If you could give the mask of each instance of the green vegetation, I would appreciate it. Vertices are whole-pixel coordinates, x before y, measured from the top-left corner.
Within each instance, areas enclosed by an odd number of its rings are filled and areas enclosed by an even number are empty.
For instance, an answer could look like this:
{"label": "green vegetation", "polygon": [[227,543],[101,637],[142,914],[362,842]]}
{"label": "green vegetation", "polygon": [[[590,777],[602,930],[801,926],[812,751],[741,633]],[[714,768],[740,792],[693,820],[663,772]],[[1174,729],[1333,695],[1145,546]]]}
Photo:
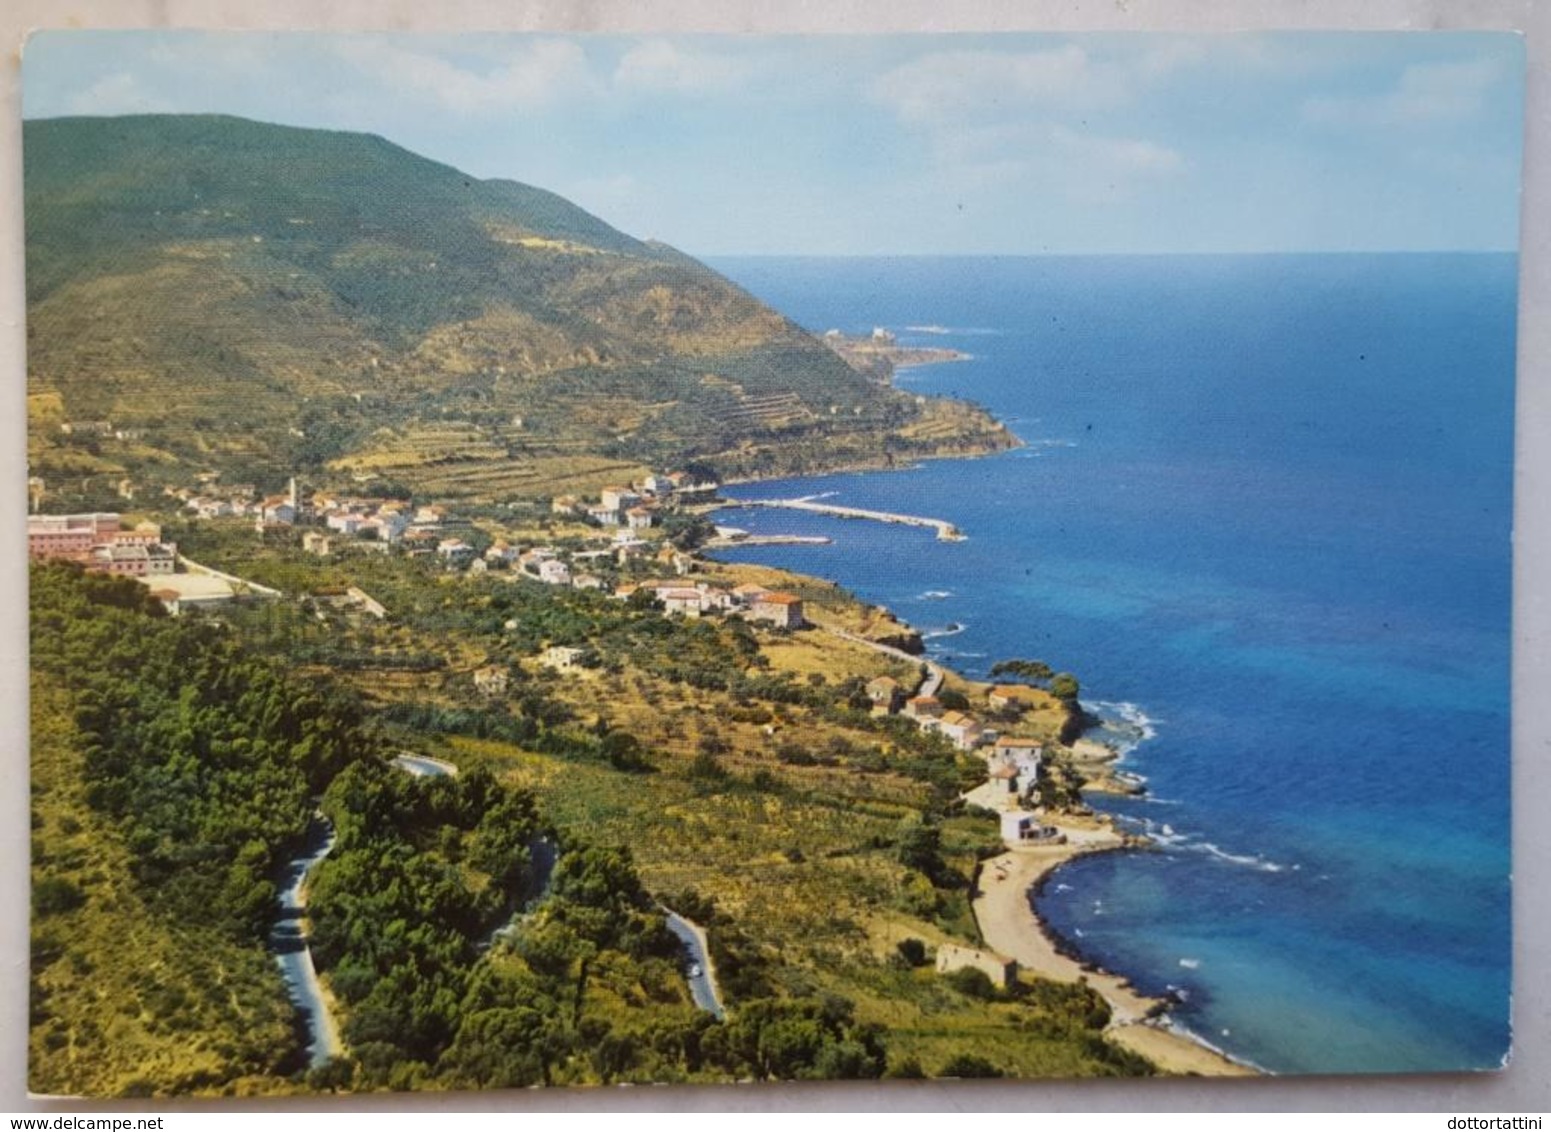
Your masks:
{"label": "green vegetation", "polygon": [[[171,620],[136,585],[52,567],[34,572],[34,633],[41,791],[36,806],[34,1083],[92,1092],[419,1088],[926,1074],[994,1049],[993,1067],[1010,1075],[1136,1074],[1149,1068],[1099,1037],[1108,1014],[1090,989],[1027,981],[1001,992],[968,974],[937,975],[930,958],[940,944],[980,942],[970,906],[971,876],[1000,841],[992,814],[965,811],[957,796],[984,775],[983,763],[901,719],[872,717],[864,690],[872,676],[918,677],[913,666],[820,633],[765,631],[738,620],[667,618],[651,604],[508,578],[449,574],[431,560],[369,555],[329,562],[231,523],[170,527],[198,559],[277,586],[291,596]],[[348,1046],[344,1058],[304,1073],[296,1021],[262,940],[275,911],[272,867],[294,851],[320,796],[338,840],[309,883],[312,946]],[[703,926],[728,1014],[723,1022],[694,1007],[660,901]],[[863,626],[871,616],[833,586],[787,577],[821,622]],[[388,607],[386,620],[338,610],[305,595],[357,583]],[[417,780],[390,767],[381,755],[409,748],[456,763],[459,776]],[[120,1029],[92,1030],[92,1003],[132,1002],[135,1028],[119,1054]],[[155,956],[199,952],[142,972],[113,951],[122,931]],[[584,648],[592,666],[555,674],[536,660],[551,643]],[[549,890],[540,896],[535,847],[543,837],[560,847]],[[509,675],[502,695],[478,693],[469,673],[494,663]]]}
{"label": "green vegetation", "polygon": [[352,705],[289,682],[273,663],[253,659],[215,625],[173,621],[133,582],[49,566],[31,574],[34,766],[33,1088],[46,1092],[177,1092],[212,1088],[294,1069],[300,1053],[293,1014],[263,943],[277,895],[270,875],[305,829],[312,786],[359,753]]}
{"label": "green vegetation", "polygon": [[[655,467],[696,461],[725,475],[765,474],[1003,448],[1014,442],[986,413],[965,404],[918,400],[868,381],[795,325],[701,264],[664,246],[636,241],[547,191],[511,182],[480,181],[370,136],[282,127],[215,115],[36,120],[25,123],[31,470],[61,504],[100,501],[126,474],[144,490],[211,468],[271,491],[297,470],[315,479],[366,474],[444,498],[497,499],[589,492]],[[112,431],[63,431],[68,422],[111,421]]]}

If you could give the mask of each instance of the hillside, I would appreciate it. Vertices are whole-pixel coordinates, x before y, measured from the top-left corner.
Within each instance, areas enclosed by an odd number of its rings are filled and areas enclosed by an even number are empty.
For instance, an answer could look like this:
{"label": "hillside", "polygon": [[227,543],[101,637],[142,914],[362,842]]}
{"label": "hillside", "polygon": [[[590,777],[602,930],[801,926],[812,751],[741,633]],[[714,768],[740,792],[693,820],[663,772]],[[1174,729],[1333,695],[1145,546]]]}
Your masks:
{"label": "hillside", "polygon": [[[480,181],[372,136],[283,127],[218,116],[138,116],[28,121],[24,131],[32,471],[60,491],[84,477],[125,475],[152,485],[214,468],[242,481],[274,482],[292,472],[393,478],[414,489],[432,477],[438,493],[488,498],[586,488],[618,467],[703,462],[727,476],[796,471],[1007,447],[1011,436],[977,408],[910,397],[867,381],[797,326],[705,266],[666,246],[638,241],[548,191],[509,181]],[[75,422],[111,422],[108,430],[60,427]]]}

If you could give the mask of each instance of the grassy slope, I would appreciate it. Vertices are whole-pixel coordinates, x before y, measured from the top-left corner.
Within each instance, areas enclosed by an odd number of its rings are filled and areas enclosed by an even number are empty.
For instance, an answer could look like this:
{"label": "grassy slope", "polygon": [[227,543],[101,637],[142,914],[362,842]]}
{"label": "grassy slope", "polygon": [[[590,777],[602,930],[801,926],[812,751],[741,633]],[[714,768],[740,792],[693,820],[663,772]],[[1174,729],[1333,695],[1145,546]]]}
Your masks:
{"label": "grassy slope", "polygon": [[[913,1056],[931,1073],[957,1053],[979,1053],[1012,1075],[1089,1076],[1119,1072],[1073,991],[1058,991],[1056,1005],[987,1004],[957,992],[928,970],[902,970],[892,959],[898,940],[976,942],[965,888],[937,890],[899,862],[894,846],[903,826],[918,819],[929,793],[925,785],[901,772],[891,754],[873,762],[868,753],[892,748],[891,738],[864,718],[844,723],[806,706],[739,699],[660,677],[644,665],[552,676],[520,656],[511,701],[533,687],[569,707],[584,730],[600,717],[641,739],[657,769],[649,774],[622,773],[600,762],[544,754],[496,740],[427,735],[418,739],[465,769],[483,765],[535,790],[546,813],[564,830],[597,843],[628,845],[649,888],[667,899],[689,887],[711,898],[780,965],[783,986],[794,993],[835,992],[857,1002],[859,1019],[889,1026],[892,1063]],[[450,610],[475,610],[512,583],[419,573],[413,563],[363,559],[333,565],[273,548],[244,571],[298,591],[310,575],[334,583],[352,576],[396,611],[389,625],[334,618],[317,633],[337,641],[353,638],[440,651],[449,667],[429,673],[360,669],[345,675],[381,705],[406,700],[472,708],[490,704],[468,691],[469,670],[502,653],[498,634],[455,619]],[[911,665],[810,632],[759,635],[761,656],[802,683],[817,672],[830,686],[854,676],[908,678]],[[889,628],[888,623],[828,583],[786,575],[781,581],[804,594],[816,619],[856,628]],[[978,849],[998,838],[991,819],[960,816],[943,823],[943,856],[963,877],[972,873]],[[1059,712],[1046,703],[1016,730],[1048,735],[1059,727]],[[696,774],[693,762],[708,738],[717,741],[717,775]],[[818,754],[816,765],[790,765],[778,753],[792,745]],[[764,567],[736,567],[727,577],[779,578]],[[976,699],[986,687],[954,678],[952,686]],[[241,569],[245,552],[232,542],[228,564]],[[198,557],[223,562],[214,547]],[[424,627],[440,617],[434,639]]]}
{"label": "grassy slope", "polygon": [[286,1050],[296,1050],[292,1011],[274,961],[260,949],[239,947],[214,932],[193,930],[150,914],[131,878],[128,854],[117,832],[83,798],[81,739],[72,722],[69,694],[53,680],[34,674],[31,692],[33,855],[33,885],[65,882],[86,895],[79,908],[34,916],[28,1088],[38,1093],[108,1095],[142,1092],[198,1092],[218,1088],[263,1091],[275,1089]]}
{"label": "grassy slope", "polygon": [[[543,494],[551,490],[553,461],[583,456],[633,464],[708,458],[742,474],[1006,445],[1009,438],[982,413],[950,412],[871,385],[789,321],[688,256],[634,240],[549,192],[513,182],[482,182],[370,136],[279,127],[213,115],[36,120],[25,125],[29,370],[33,391],[61,395],[65,420],[105,419],[148,432],[143,442],[95,441],[85,455],[155,474],[147,449],[198,465],[226,466],[242,479],[341,459],[342,474],[360,465],[449,495]],[[56,479],[81,474],[82,445],[63,441],[56,428],[34,437],[33,468]],[[464,420],[483,442],[474,450],[439,450],[420,433],[451,420]]]}

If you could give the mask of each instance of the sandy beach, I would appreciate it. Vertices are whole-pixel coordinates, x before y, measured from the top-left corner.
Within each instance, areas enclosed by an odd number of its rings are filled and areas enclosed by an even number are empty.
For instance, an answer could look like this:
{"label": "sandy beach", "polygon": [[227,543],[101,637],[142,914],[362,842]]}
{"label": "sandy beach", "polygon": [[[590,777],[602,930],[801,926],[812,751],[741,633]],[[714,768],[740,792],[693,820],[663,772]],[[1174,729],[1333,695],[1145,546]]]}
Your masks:
{"label": "sandy beach", "polygon": [[1119,848],[1129,842],[1100,819],[1064,818],[1055,823],[1067,837],[1066,844],[1018,847],[985,862],[973,908],[987,946],[1018,962],[1020,968],[1042,977],[1069,982],[1085,980],[1107,1000],[1113,1013],[1106,1034],[1111,1040],[1148,1058],[1164,1073],[1181,1075],[1254,1076],[1256,1071],[1233,1061],[1183,1033],[1170,1029],[1164,1016],[1168,1002],[1139,994],[1126,980],[1060,953],[1031,907],[1027,894],[1042,878],[1059,865],[1083,853]]}

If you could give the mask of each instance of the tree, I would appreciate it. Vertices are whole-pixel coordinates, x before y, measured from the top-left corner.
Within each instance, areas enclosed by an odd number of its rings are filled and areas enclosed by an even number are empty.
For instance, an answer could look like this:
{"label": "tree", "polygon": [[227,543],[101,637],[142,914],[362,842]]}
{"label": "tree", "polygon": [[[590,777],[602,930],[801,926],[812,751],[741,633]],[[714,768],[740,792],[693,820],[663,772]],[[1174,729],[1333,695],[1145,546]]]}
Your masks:
{"label": "tree", "polygon": [[962,967],[948,973],[945,977],[945,981],[960,993],[970,997],[986,1001],[997,998],[997,989],[990,977],[983,971],[973,967]]}
{"label": "tree", "polygon": [[610,765],[616,769],[629,772],[644,771],[654,769],[639,739],[632,734],[622,731],[611,731],[602,741],[602,750]]}
{"label": "tree", "polygon": [[1010,659],[997,662],[989,671],[992,677],[1012,676],[1033,684],[1042,685],[1054,675],[1053,669],[1041,660]]}
{"label": "tree", "polygon": [[1064,672],[1054,675],[1050,680],[1049,689],[1050,693],[1067,704],[1074,703],[1079,699],[1080,687],[1077,678],[1069,673]]}
{"label": "tree", "polygon": [[942,689],[936,694],[943,708],[948,711],[966,711],[970,709],[970,703],[967,697],[961,692],[951,689]]}
{"label": "tree", "polygon": [[934,880],[941,874],[945,867],[941,854],[941,830],[934,824],[916,820],[906,820],[896,843],[897,856],[902,864]]}

